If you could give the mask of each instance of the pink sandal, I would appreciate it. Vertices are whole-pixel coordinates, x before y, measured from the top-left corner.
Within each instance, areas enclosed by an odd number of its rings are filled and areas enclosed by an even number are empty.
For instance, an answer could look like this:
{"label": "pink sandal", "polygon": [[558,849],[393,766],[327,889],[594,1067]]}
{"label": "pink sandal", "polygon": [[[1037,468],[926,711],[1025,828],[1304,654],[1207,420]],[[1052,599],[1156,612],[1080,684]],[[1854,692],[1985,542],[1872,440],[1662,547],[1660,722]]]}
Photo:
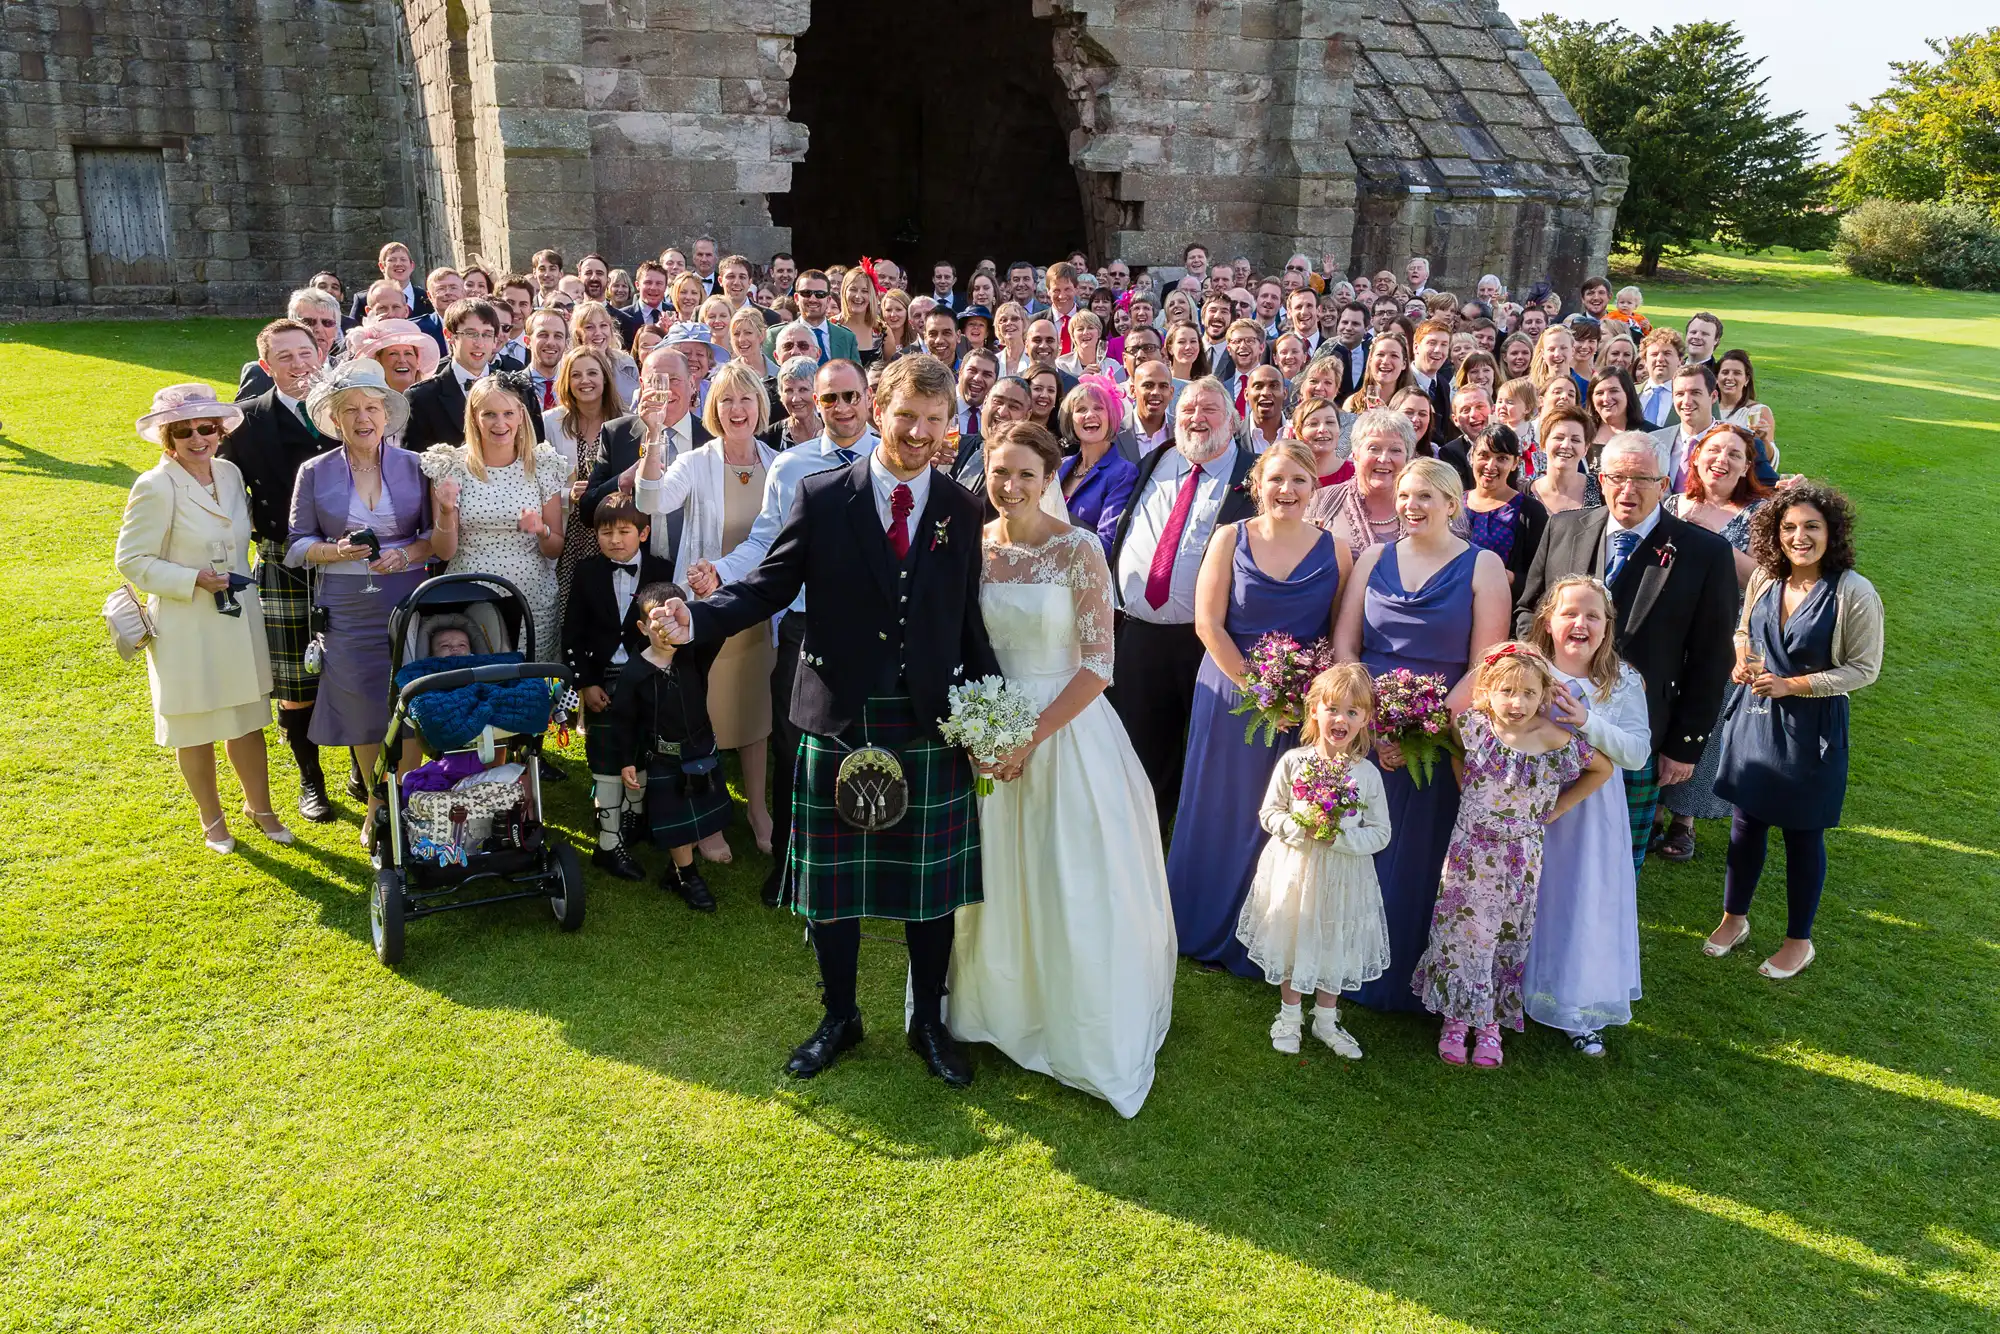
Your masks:
{"label": "pink sandal", "polygon": [[1499,1068],[1503,1062],[1499,1029],[1497,1025],[1488,1025],[1480,1028],[1476,1033],[1471,1061],[1474,1066],[1482,1068]]}
{"label": "pink sandal", "polygon": [[1463,1065],[1467,1062],[1465,1044],[1468,1026],[1463,1021],[1447,1020],[1443,1026],[1438,1044],[1438,1054],[1444,1062],[1455,1065]]}

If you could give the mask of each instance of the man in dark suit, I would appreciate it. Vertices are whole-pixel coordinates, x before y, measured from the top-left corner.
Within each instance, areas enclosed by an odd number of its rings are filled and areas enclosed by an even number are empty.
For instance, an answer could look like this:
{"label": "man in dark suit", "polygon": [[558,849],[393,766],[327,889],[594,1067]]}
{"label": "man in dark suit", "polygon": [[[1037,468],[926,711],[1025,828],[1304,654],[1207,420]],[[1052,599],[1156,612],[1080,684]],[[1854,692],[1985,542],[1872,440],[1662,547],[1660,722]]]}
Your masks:
{"label": "man in dark suit", "polygon": [[[384,279],[393,283],[402,291],[407,309],[401,318],[414,318],[430,313],[434,307],[424,289],[413,285],[414,261],[407,246],[400,242],[392,241],[382,246],[378,254],[378,267]],[[369,292],[364,290],[355,294],[349,316],[358,324],[369,314]]]}
{"label": "man in dark suit", "polygon": [[1215,527],[1250,517],[1255,506],[1245,482],[1255,457],[1233,441],[1238,423],[1225,388],[1211,376],[1188,383],[1174,409],[1174,438],[1144,456],[1129,502],[1116,527],[1109,556],[1118,621],[1116,654],[1122,666],[1110,696],[1154,789],[1163,826],[1177,808],[1196,678],[1204,650],[1194,630],[1194,595],[1197,573]]}
{"label": "man in dark suit", "polygon": [[1373,338],[1369,325],[1369,307],[1358,301],[1350,301],[1343,306],[1338,315],[1334,336],[1330,343],[1324,346],[1322,354],[1337,357],[1342,372],[1337,401],[1343,402],[1361,386]]}
{"label": "man in dark suit", "polygon": [[[642,549],[648,530],[648,519],[626,498],[599,506],[594,527],[598,551],[577,563],[563,623],[562,659],[573,669],[591,743],[599,741],[597,722],[610,707],[618,669],[648,646],[649,639],[634,602],[639,590],[655,583],[673,581],[673,566]],[[593,864],[624,880],[642,880],[646,875],[630,852],[643,814],[643,794],[629,794],[619,778],[620,765],[611,762],[600,745],[592,745],[593,806],[598,832]]]}
{"label": "man in dark suit", "polygon": [[290,509],[299,469],[310,459],[340,443],[313,427],[302,408],[308,382],[324,363],[315,329],[285,318],[268,324],[258,333],[258,363],[272,387],[242,403],[243,419],[216,451],[239,468],[248,494],[253,536],[258,547],[257,581],[280,726],[300,772],[299,811],[310,822],[329,822],[336,816],[326,792],[318,748],[307,735],[320,678],[304,669],[305,649],[311,638],[309,586],[305,570],[284,563],[290,540]]}
{"label": "man in dark suit", "polygon": [[933,285],[930,294],[937,306],[957,316],[967,301],[955,291],[956,273],[954,265],[948,260],[940,259],[934,263],[932,277]]}
{"label": "man in dark suit", "polygon": [[1451,331],[1441,320],[1426,320],[1415,329],[1415,346],[1411,349],[1410,370],[1418,388],[1424,391],[1432,403],[1434,421],[1442,434],[1442,425],[1452,420],[1452,384],[1455,368],[1449,359]]}
{"label": "man in dark suit", "polygon": [[1454,395],[1451,421],[1454,437],[1438,447],[1436,456],[1451,464],[1460,477],[1461,484],[1468,492],[1475,486],[1470,459],[1473,444],[1492,421],[1492,405],[1484,389],[1475,384],[1469,383]]}
{"label": "man in dark suit", "polygon": [[1599,477],[1606,505],[1554,514],[1515,601],[1515,632],[1524,638],[1546,591],[1569,574],[1602,578],[1611,588],[1617,611],[1615,649],[1644,679],[1655,758],[1644,769],[1625,773],[1635,867],[1644,863],[1660,786],[1689,779],[1720,710],[1733,660],[1732,638],[1738,593],[1733,550],[1719,535],[1670,515],[1661,505],[1665,485],[1652,440],[1641,432],[1625,432],[1613,437],[1602,449]]}
{"label": "man in dark suit", "polygon": [[[472,384],[488,373],[490,360],[499,341],[499,318],[491,303],[483,299],[463,299],[446,310],[444,320],[451,355],[432,376],[415,386],[409,393],[410,418],[401,445],[415,452],[437,443],[456,444],[464,439],[466,402]],[[510,378],[506,381],[521,400],[537,441],[545,439],[540,410],[530,386]]]}
{"label": "man in dark suit", "polygon": [[[338,303],[329,293],[309,287],[293,291],[288,297],[285,318],[310,330],[318,352],[318,364],[324,365],[333,359],[340,344],[342,319]],[[263,363],[261,356],[245,363],[240,369],[235,401],[240,404],[265,393],[273,387],[274,381],[269,369]]]}
{"label": "man in dark suit", "polygon": [[[937,732],[952,686],[1000,672],[978,605],[982,566],[978,501],[930,467],[955,410],[951,372],[933,357],[909,354],[889,364],[880,384],[882,442],[866,459],[804,479],[786,524],[758,570],[689,608],[677,601],[662,609],[680,642],[713,643],[772,618],[805,591],[807,627],[792,700],[792,718],[804,735],[789,852],[795,909],[808,920],[821,975],[826,1017],[786,1066],[797,1079],[815,1076],[863,1037],[855,994],[861,917],[904,921],[914,1008],[908,1040],[933,1073],[955,1087],[970,1083],[972,1070],[942,1021],[941,1006],[957,908],[982,901],[972,768],[964,752],[944,742]],[[870,805],[852,800],[862,784],[884,773],[849,763],[871,745],[907,782],[908,811],[887,827],[869,826]]]}
{"label": "man in dark suit", "polygon": [[[691,413],[695,386],[686,361],[680,352],[662,346],[650,354],[642,370],[639,399],[635,412],[605,423],[600,432],[601,455],[590,476],[578,512],[583,522],[591,523],[598,504],[614,490],[636,495],[635,476],[645,442],[656,441],[665,466],[713,437]],[[677,510],[653,528],[648,544],[653,554],[676,566],[684,510]]]}
{"label": "man in dark suit", "polygon": [[429,312],[413,317],[415,323],[436,342],[441,356],[450,356],[441,314],[464,297],[464,284],[461,275],[451,267],[439,267],[426,275],[425,291],[434,307]]}
{"label": "man in dark suit", "polygon": [[623,311],[633,322],[626,340],[628,350],[637,330],[647,325],[659,323],[663,312],[672,317],[673,309],[667,297],[669,278],[665,267],[657,261],[649,259],[640,263],[634,275],[635,289],[635,301]]}

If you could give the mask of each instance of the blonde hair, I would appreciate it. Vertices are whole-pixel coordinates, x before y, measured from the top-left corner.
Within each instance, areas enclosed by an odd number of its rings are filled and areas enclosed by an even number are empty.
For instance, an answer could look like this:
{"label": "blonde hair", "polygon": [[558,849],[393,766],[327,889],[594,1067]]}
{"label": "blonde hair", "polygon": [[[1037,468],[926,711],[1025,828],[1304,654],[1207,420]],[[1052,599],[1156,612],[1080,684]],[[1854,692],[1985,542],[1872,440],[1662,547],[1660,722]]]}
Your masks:
{"label": "blonde hair", "polygon": [[1484,654],[1475,674],[1472,708],[1493,717],[1488,698],[1491,691],[1524,675],[1533,676],[1545,701],[1552,693],[1556,684],[1553,667],[1534,645],[1520,641],[1506,641],[1495,645]]}
{"label": "blonde hair", "polygon": [[1311,448],[1302,441],[1285,435],[1274,442],[1258,456],[1246,479],[1259,515],[1263,513],[1262,485],[1268,465],[1275,460],[1288,461],[1302,468],[1310,479],[1313,487],[1317,487],[1318,465]]}
{"label": "blonde hair", "polygon": [[[761,309],[751,304],[747,303],[732,314],[727,329],[731,342],[739,324],[754,327],[757,334],[757,351],[760,359],[764,359],[761,348],[762,340],[768,326]],[[723,349],[729,353],[732,360],[737,359],[738,355],[733,347]]]}
{"label": "blonde hair", "polygon": [[706,290],[703,286],[700,278],[690,270],[685,270],[675,278],[668,295],[669,302],[678,313],[680,306],[680,294],[685,287],[691,286],[695,295],[693,310],[698,313],[702,300],[706,295]]}
{"label": "blonde hair", "polygon": [[1567,328],[1559,324],[1554,324],[1544,329],[1536,341],[1529,368],[1529,377],[1538,391],[1545,392],[1548,384],[1553,375],[1546,361],[1547,346],[1554,335],[1569,339],[1572,345],[1572,355],[1570,367],[1564,374],[1573,372],[1575,363],[1574,356],[1575,337]]}
{"label": "blonde hair", "polygon": [[1414,475],[1433,488],[1445,495],[1452,505],[1454,518],[1463,511],[1463,483],[1456,470],[1444,460],[1427,456],[1421,456],[1406,463],[1398,476],[1398,487],[1404,479]]}
{"label": "blonde hair", "polygon": [[719,403],[723,394],[733,389],[751,394],[758,403],[756,424],[753,433],[761,435],[770,426],[770,402],[762,378],[740,359],[731,359],[713,372],[702,411],[702,424],[718,441],[723,433],[719,415]]}
{"label": "blonde hair", "polygon": [[700,304],[697,313],[697,320],[705,324],[711,317],[711,312],[719,313],[724,316],[725,320],[733,314],[734,310],[726,296],[717,295],[709,297]]}
{"label": "blonde hair", "polygon": [[1520,407],[1525,417],[1531,419],[1535,417],[1539,409],[1540,395],[1533,381],[1521,376],[1499,383],[1494,394],[1496,404],[1502,400],[1511,401]]}
{"label": "blonde hair", "polygon": [[[883,326],[883,318],[880,299],[872,281],[864,270],[855,268],[843,275],[840,285],[840,301],[834,320],[850,328],[862,327],[872,334],[880,332]],[[859,326],[846,324],[846,301],[851,289],[858,289],[865,298],[863,304],[867,314],[866,320]]]}
{"label": "blonde hair", "polygon": [[1555,650],[1554,636],[1549,621],[1563,592],[1572,587],[1588,587],[1602,599],[1606,620],[1604,638],[1589,660],[1587,674],[1599,703],[1608,702],[1619,677],[1620,661],[1615,650],[1616,622],[1616,605],[1612,592],[1602,580],[1593,576],[1578,574],[1564,577],[1548,588],[1537,607],[1527,635],[1527,642],[1553,661]]}
{"label": "blonde hair", "polygon": [[575,305],[570,315],[570,334],[572,347],[587,346],[584,336],[585,325],[590,319],[600,316],[611,324],[612,332],[606,346],[615,346],[618,334],[618,322],[607,303],[596,300],[586,300]]}
{"label": "blonde hair", "polygon": [[[1304,718],[1300,733],[1301,742],[1309,747],[1319,742],[1317,710],[1321,702],[1361,705],[1371,723],[1377,712],[1372,677],[1361,663],[1342,663],[1320,672],[1311,683],[1304,701]],[[1370,727],[1363,726],[1350,738],[1347,749],[1351,757],[1365,754],[1373,739]]]}
{"label": "blonde hair", "polygon": [[[535,435],[526,404],[516,392],[491,375],[474,382],[468,393],[465,411],[463,448],[467,470],[474,478],[483,483],[488,479],[483,457],[482,438],[477,425],[479,412],[485,401],[497,395],[503,395],[510,399],[522,414],[522,423],[515,436],[515,458],[522,463],[525,477],[531,481],[535,478],[534,453]],[[524,434],[527,441],[525,449],[522,443]],[[611,385],[607,379],[607,392]]]}

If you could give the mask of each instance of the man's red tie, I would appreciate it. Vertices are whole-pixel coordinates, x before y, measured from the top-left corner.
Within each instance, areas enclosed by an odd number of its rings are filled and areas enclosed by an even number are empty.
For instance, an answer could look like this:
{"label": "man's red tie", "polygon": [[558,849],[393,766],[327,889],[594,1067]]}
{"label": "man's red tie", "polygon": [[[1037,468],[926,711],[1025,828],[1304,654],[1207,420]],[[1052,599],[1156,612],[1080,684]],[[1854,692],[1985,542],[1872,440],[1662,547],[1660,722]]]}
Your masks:
{"label": "man's red tie", "polygon": [[545,409],[553,408],[556,404],[553,388],[553,379],[546,379],[542,381],[541,406]]}
{"label": "man's red tie", "polygon": [[980,418],[978,405],[968,405],[968,417],[967,430],[965,434],[975,436],[980,435]]}
{"label": "man's red tie", "polygon": [[1247,416],[1247,374],[1239,371],[1235,401],[1235,408],[1239,419]]}
{"label": "man's red tie", "polygon": [[1175,559],[1202,475],[1199,466],[1191,466],[1185,476],[1165,528],[1162,532],[1149,569],[1144,595],[1148,604],[1156,610],[1164,606],[1169,596]]}
{"label": "man's red tie", "polygon": [[898,561],[907,559],[911,542],[908,519],[913,509],[913,495],[908,485],[900,483],[893,490],[891,500],[891,522],[887,532],[889,543]]}

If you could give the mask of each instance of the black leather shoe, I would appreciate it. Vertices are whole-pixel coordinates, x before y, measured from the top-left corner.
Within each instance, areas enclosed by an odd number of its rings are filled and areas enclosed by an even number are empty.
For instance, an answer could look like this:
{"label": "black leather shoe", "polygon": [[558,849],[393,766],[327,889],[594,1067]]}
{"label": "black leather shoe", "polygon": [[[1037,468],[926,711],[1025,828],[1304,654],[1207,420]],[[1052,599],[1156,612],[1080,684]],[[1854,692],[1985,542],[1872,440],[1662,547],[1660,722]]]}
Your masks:
{"label": "black leather shoe", "polygon": [[541,781],[547,783],[558,783],[566,780],[567,776],[566,772],[551,761],[547,755],[538,757]]}
{"label": "black leather shoe", "polygon": [[919,1021],[912,1026],[908,1034],[908,1045],[923,1058],[931,1074],[940,1078],[950,1087],[959,1088],[968,1087],[974,1077],[970,1062],[941,1021]]}
{"label": "black leather shoe", "polygon": [[592,864],[617,878],[630,881],[642,881],[647,877],[643,869],[622,843],[609,849],[600,848],[592,853]]}
{"label": "black leather shoe", "polygon": [[336,817],[336,812],[326,794],[322,783],[302,782],[298,802],[299,813],[306,820],[316,823],[332,822]]}
{"label": "black leather shoe", "polygon": [[345,785],[345,792],[355,802],[365,804],[368,799],[368,791],[365,783],[358,771],[350,769]]}
{"label": "black leather shoe", "polygon": [[714,912],[717,908],[717,902],[702,876],[692,863],[684,868],[670,864],[662,876],[662,886],[679,894],[691,909],[704,912]]}
{"label": "black leather shoe", "polygon": [[645,845],[649,840],[642,811],[626,810],[621,812],[620,821],[620,832],[624,846],[629,849]]}
{"label": "black leather shoe", "polygon": [[860,1015],[856,1015],[845,1019],[836,1019],[830,1016],[823,1020],[812,1036],[794,1050],[785,1067],[787,1074],[796,1079],[810,1079],[832,1065],[841,1054],[859,1044],[864,1036]]}
{"label": "black leather shoe", "polygon": [[763,905],[769,908],[777,908],[780,904],[784,881],[784,865],[779,863],[769,872],[762,885],[760,895]]}

